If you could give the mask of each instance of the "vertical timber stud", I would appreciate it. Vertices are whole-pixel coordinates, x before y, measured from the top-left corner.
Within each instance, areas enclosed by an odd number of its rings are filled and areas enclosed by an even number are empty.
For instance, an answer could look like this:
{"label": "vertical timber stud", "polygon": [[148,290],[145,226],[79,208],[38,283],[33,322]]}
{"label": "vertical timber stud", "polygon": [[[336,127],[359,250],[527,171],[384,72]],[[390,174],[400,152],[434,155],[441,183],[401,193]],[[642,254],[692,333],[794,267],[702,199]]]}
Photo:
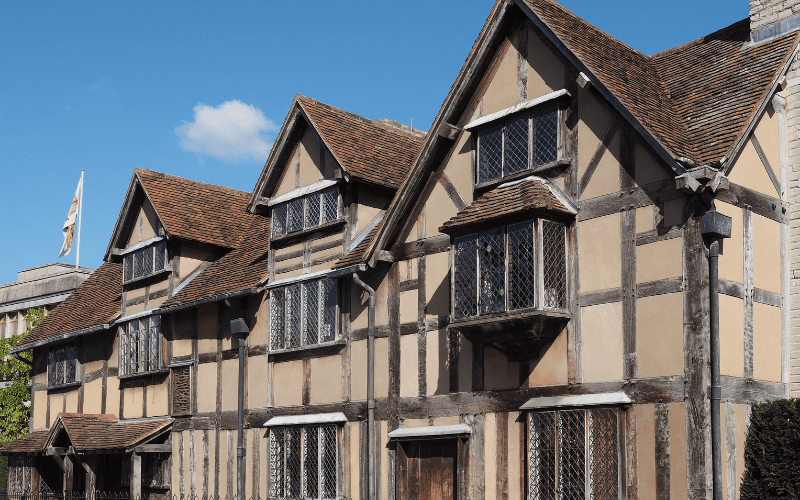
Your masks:
{"label": "vertical timber stud", "polygon": [[728,498],[734,499],[739,498],[736,490],[738,485],[737,483],[736,464],[737,453],[736,446],[735,407],[733,401],[728,401],[726,404],[725,422],[726,426],[727,472],[727,484]]}
{"label": "vertical timber stud", "polygon": [[[418,270],[417,274],[418,314],[417,326],[418,332],[418,396],[425,397],[427,393],[427,346],[426,295],[426,258],[424,253],[417,258]],[[436,369],[436,367],[431,368]]]}
{"label": "vertical timber stud", "polygon": [[132,455],[131,472],[132,475],[130,483],[130,489],[132,499],[137,499],[141,498],[142,492],[142,454],[134,452]]}
{"label": "vertical timber stud", "polygon": [[[388,292],[389,340],[388,352],[389,356],[389,384],[387,433],[399,428],[400,346],[399,301],[399,263],[395,262],[390,265],[388,276]],[[393,441],[387,452],[387,466],[389,474],[389,482],[388,486],[389,500],[395,500],[397,483],[397,477],[395,468],[398,444]]]}
{"label": "vertical timber stud", "polygon": [[711,461],[710,436],[706,430],[710,428],[709,413],[709,405],[706,395],[706,388],[709,382],[708,362],[709,340],[707,333],[709,331],[708,268],[705,257],[705,246],[700,232],[701,226],[699,217],[689,217],[684,225],[684,336],[685,390],[687,437],[687,479],[689,499],[709,498],[711,491]]}
{"label": "vertical timber stud", "polygon": [[670,452],[669,403],[656,403],[654,415],[655,443],[656,481],[656,500],[670,500],[670,486],[671,485],[670,470],[671,465]]}
{"label": "vertical timber stud", "polygon": [[[568,229],[569,260],[568,265],[569,278],[568,282],[569,298],[569,305],[572,318],[568,328],[568,380],[570,384],[582,382],[582,355],[580,287],[578,240],[578,217]],[[565,78],[567,89],[573,97],[569,100],[569,107],[565,110],[564,127],[564,154],[566,158],[571,158],[571,164],[565,175],[564,184],[568,194],[578,200],[578,123],[579,87],[577,81],[578,73],[571,64],[565,64]]]}
{"label": "vertical timber stud", "polygon": [[743,209],[743,235],[744,267],[743,271],[744,275],[744,351],[744,373],[745,379],[752,380],[754,367],[753,360],[753,337],[754,333],[753,320],[753,316],[754,302],[753,298],[754,278],[753,259],[754,255],[753,248],[753,213],[748,207]]}
{"label": "vertical timber stud", "polygon": [[[621,278],[623,305],[623,377],[627,380],[638,378],[637,338],[636,323],[636,211],[634,206],[628,206],[621,214],[621,257],[622,274]],[[624,197],[635,188],[634,176],[635,170],[635,141],[631,130],[627,127],[622,127],[620,131],[620,154],[621,158],[620,181],[620,187]]]}
{"label": "vertical timber stud", "polygon": [[509,496],[509,461],[508,452],[509,446],[508,437],[509,413],[496,413],[496,420],[497,427],[496,438],[496,456],[495,456],[497,476],[496,481],[496,500],[508,500]]}
{"label": "vertical timber stud", "polygon": [[[782,356],[782,375],[781,380],[786,386],[786,397],[791,397],[790,378],[790,365],[791,361],[789,333],[790,323],[790,308],[789,299],[791,295],[790,282],[790,256],[789,225],[781,222],[780,229],[781,261],[781,295],[783,299],[781,307],[782,320],[781,324]],[[780,155],[780,172],[781,200],[787,207],[789,202],[788,192],[789,188],[789,151],[786,106],[786,100],[776,93],[772,100],[773,107],[777,114],[778,120]]]}
{"label": "vertical timber stud", "polygon": [[527,23],[520,23],[518,29],[518,33],[516,38],[518,55],[517,66],[517,104],[521,103],[527,100],[528,62],[528,27]]}
{"label": "vertical timber stud", "polygon": [[626,500],[639,500],[638,487],[638,470],[637,447],[638,442],[637,437],[637,429],[638,407],[635,405],[631,405],[624,414],[626,428],[623,435],[625,438],[625,460],[621,463],[625,464],[626,472],[625,471],[626,486],[625,490],[627,494]]}

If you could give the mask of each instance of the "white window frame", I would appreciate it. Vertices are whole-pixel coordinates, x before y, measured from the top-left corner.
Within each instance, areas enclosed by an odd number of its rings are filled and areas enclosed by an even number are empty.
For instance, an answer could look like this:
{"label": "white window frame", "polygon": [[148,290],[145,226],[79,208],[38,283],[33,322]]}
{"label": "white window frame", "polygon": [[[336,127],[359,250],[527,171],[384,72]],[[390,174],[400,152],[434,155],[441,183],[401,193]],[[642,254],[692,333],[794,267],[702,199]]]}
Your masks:
{"label": "white window frame", "polygon": [[[476,318],[490,314],[504,313],[531,308],[511,308],[509,299],[510,295],[509,280],[510,249],[508,232],[508,228],[533,223],[534,255],[535,268],[534,273],[534,278],[535,287],[533,308],[543,310],[557,310],[562,311],[567,309],[568,292],[570,271],[568,254],[569,250],[568,233],[568,224],[543,217],[537,217],[522,221],[505,224],[493,229],[485,229],[481,231],[457,237],[453,241],[453,269],[451,280],[452,299],[451,310],[454,319]],[[481,312],[481,274],[479,249],[480,241],[480,234],[501,229],[504,240],[504,308],[498,311],[486,312]],[[563,279],[564,297],[563,307],[552,306],[545,301],[546,296],[545,283],[543,231],[542,227],[544,222],[556,224],[562,227],[564,240],[564,275]],[[457,287],[456,276],[458,260],[456,256],[457,244],[468,238],[476,238],[476,244],[476,304],[476,315],[461,315],[457,313],[456,306]]]}
{"label": "white window frame", "polygon": [[[324,277],[320,279],[306,280],[270,289],[270,351],[278,351],[319,346],[335,342],[339,337],[339,283],[337,279]],[[310,342],[306,329],[309,320],[308,307],[308,292],[316,285],[316,342]],[[294,340],[290,335],[290,323],[298,312],[298,338]],[[290,310],[290,297],[299,302],[299,311]],[[323,326],[331,327],[333,331],[328,333],[323,340]],[[332,295],[327,297],[322,290],[327,286]],[[327,315],[331,323],[322,322]],[[294,299],[294,294],[299,294],[299,299]]]}
{"label": "white window frame", "polygon": [[[307,423],[299,425],[292,425],[270,426],[268,444],[268,490],[267,495],[269,500],[332,500],[342,498],[342,422],[331,422],[327,423]],[[287,487],[289,472],[289,455],[286,451],[287,436],[290,432],[297,432],[300,436],[299,476],[300,480],[299,494],[289,494]],[[316,462],[317,496],[311,496],[307,482],[309,475],[305,470],[308,465],[306,436],[309,429],[316,430]],[[333,470],[324,471],[323,455],[330,444],[324,442],[324,432],[332,432],[334,437],[333,444],[335,455]],[[335,491],[333,495],[325,495],[324,480],[326,476],[324,472],[333,473],[335,480]],[[280,481],[275,480],[280,477]],[[298,493],[296,489],[293,493]]]}
{"label": "white window frame", "polygon": [[[165,370],[163,358],[163,335],[160,315],[151,315],[133,319],[119,326],[119,378],[159,372]],[[143,352],[148,352],[148,359],[145,367],[141,362]],[[147,326],[143,337],[141,327],[145,321]],[[156,335],[155,341],[151,336]],[[151,346],[155,346],[154,353]],[[150,360],[154,358],[155,362]]]}

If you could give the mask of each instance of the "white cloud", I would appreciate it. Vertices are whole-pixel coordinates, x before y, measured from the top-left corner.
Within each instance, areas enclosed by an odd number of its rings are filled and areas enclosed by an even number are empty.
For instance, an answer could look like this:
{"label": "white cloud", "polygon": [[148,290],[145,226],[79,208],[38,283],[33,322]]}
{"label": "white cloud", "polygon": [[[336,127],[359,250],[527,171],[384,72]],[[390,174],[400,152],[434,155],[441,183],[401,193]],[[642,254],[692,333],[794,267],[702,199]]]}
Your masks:
{"label": "white cloud", "polygon": [[271,145],[263,133],[277,130],[277,126],[265,117],[260,109],[237,100],[231,100],[223,103],[216,107],[200,104],[194,107],[194,122],[186,122],[174,131],[180,138],[179,144],[184,150],[204,156],[210,156],[223,161],[236,162],[250,159],[263,161],[267,158]]}

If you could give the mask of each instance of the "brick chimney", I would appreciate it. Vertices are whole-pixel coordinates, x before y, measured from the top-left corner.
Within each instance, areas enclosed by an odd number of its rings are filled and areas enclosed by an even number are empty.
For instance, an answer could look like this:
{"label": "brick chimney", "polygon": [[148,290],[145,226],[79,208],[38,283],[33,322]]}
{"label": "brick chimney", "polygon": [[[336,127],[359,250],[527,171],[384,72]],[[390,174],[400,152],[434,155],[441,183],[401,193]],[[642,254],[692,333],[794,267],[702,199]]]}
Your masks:
{"label": "brick chimney", "polygon": [[756,43],[794,30],[800,28],[800,16],[792,17],[796,14],[800,13],[800,0],[749,0],[750,10],[750,20],[752,39]]}

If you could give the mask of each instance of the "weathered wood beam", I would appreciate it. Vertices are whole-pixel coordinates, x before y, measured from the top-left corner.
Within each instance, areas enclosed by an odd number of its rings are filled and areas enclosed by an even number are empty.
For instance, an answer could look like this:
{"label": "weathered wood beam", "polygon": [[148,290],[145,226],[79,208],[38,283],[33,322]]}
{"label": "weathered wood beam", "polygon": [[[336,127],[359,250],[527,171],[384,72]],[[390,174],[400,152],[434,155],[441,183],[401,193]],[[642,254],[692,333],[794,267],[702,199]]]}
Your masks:
{"label": "weathered wood beam", "polygon": [[461,131],[461,129],[456,126],[452,125],[448,123],[442,123],[437,131],[437,135],[446,139],[453,140],[457,138]]}
{"label": "weathered wood beam", "polygon": [[133,451],[137,453],[172,453],[172,447],[171,443],[165,443],[163,444],[145,444],[135,447]]}

